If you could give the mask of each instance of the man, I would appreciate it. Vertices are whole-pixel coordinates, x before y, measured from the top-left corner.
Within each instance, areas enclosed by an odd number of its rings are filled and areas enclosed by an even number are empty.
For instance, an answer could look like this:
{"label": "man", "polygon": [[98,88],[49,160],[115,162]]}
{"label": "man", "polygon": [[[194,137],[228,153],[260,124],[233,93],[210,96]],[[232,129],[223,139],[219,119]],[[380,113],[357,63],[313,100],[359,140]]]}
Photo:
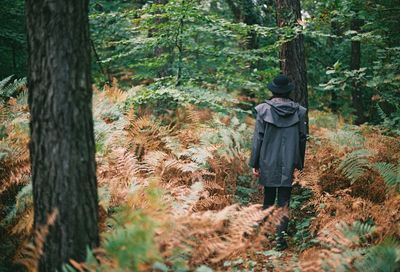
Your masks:
{"label": "man", "polygon": [[[306,111],[307,109],[292,101],[289,97],[290,92],[294,90],[294,85],[290,83],[288,77],[283,75],[278,75],[268,86],[269,90],[272,91],[273,97],[255,108],[257,112],[256,123],[253,139],[251,156],[249,165],[253,168],[253,174],[259,178],[259,184],[264,186],[264,199],[263,208],[266,209],[274,205],[277,197],[277,206],[282,207],[289,206],[291,193],[294,169],[303,169],[304,163],[306,139]],[[287,248],[287,243],[284,237],[284,233],[286,233],[288,224],[288,217],[284,216],[277,230],[277,248],[280,250]]]}

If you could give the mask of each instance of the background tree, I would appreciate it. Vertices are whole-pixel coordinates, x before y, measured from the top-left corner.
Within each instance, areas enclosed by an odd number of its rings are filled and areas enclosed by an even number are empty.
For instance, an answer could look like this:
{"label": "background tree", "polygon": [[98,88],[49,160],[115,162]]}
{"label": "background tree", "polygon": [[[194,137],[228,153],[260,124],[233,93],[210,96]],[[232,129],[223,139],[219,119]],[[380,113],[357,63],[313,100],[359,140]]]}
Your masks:
{"label": "background tree", "polygon": [[[308,107],[307,77],[306,63],[305,58],[304,39],[302,34],[297,34],[293,39],[282,44],[280,51],[280,65],[282,73],[288,76],[295,83],[294,100],[298,102],[303,106]],[[297,24],[297,21],[302,19],[301,16],[300,0],[275,0],[276,8],[276,15],[277,25],[281,27],[288,25],[293,25]]]}
{"label": "background tree", "polygon": [[[287,13],[285,28],[276,29],[274,0],[241,1],[217,0],[198,1],[188,0],[153,1],[98,0],[90,2],[91,33],[98,58],[92,67],[94,81],[101,84],[113,77],[117,78],[122,86],[145,84],[154,89],[167,85],[175,87],[179,70],[181,87],[188,88],[203,88],[208,90],[239,91],[258,103],[269,96],[264,85],[276,75],[279,61],[277,41],[281,43],[289,40],[293,33],[300,30],[293,12],[288,9],[282,11],[282,18]],[[308,88],[310,108],[324,110],[328,108],[350,120],[357,121],[359,114],[353,101],[363,106],[363,121],[376,124],[383,122],[384,116],[393,116],[400,112],[398,105],[398,47],[400,35],[397,20],[399,9],[397,0],[386,1],[334,0],[317,1],[303,0],[301,4],[304,25],[302,30],[306,55]],[[14,74],[21,77],[26,75],[23,64],[26,60],[23,25],[17,18],[24,14],[21,0],[1,2],[6,8],[2,9],[0,19],[4,26],[0,31],[0,73],[5,77]],[[360,69],[353,69],[351,44],[362,49],[359,60]],[[352,23],[356,18],[364,22],[358,31],[352,30]],[[19,41],[21,45],[13,54],[11,41]],[[179,50],[176,40],[177,35],[182,42],[183,50]],[[355,89],[362,99],[351,99]],[[251,41],[255,41],[256,49],[250,49]],[[176,35],[180,24],[183,31]],[[379,114],[378,105],[385,115]]]}
{"label": "background tree", "polygon": [[[363,93],[360,85],[358,81],[354,80],[352,87],[352,104],[355,111],[356,118],[355,123],[358,124],[365,122],[364,113]],[[361,43],[359,39],[355,39],[351,41],[351,55],[350,70],[359,70],[361,67]],[[357,32],[357,33],[361,31],[361,27],[364,21],[356,17],[351,20],[350,24],[351,26],[351,30]]]}
{"label": "background tree", "polygon": [[[399,29],[395,23],[399,13],[398,1],[327,0],[318,2],[306,0],[302,2],[303,12],[306,16],[305,45],[307,52],[308,80],[310,107],[323,110],[330,105],[332,110],[336,110],[342,116],[356,123],[365,122],[376,124],[386,122],[398,127],[400,113],[398,92],[400,83],[398,79],[399,64],[398,57],[400,53],[399,47]],[[353,23],[360,23],[359,27]]]}
{"label": "background tree", "polygon": [[26,50],[26,35],[24,15],[24,1],[22,0],[9,1],[5,0],[0,0],[0,26],[1,24],[0,33],[0,80],[12,74],[18,77],[23,77],[26,73],[26,59],[27,55]]}
{"label": "background tree", "polygon": [[34,227],[37,229],[46,222],[48,215],[54,210],[58,210],[58,216],[54,224],[49,229],[39,266],[40,271],[61,271],[61,265],[71,259],[81,261],[85,259],[87,247],[96,247],[99,243],[98,230],[98,201],[95,171],[95,147],[93,130],[91,77],[90,68],[90,52],[88,14],[88,0],[74,1],[26,0],[26,11],[28,36],[29,70],[28,75],[31,137],[30,150],[31,154],[34,207]]}
{"label": "background tree", "polygon": [[[250,26],[258,24],[259,25],[263,25],[263,20],[260,7],[262,3],[259,3],[259,1],[254,2],[250,0],[241,0],[239,1],[227,0],[227,2],[235,19],[236,22],[242,22]],[[258,41],[257,32],[253,30],[250,30],[247,39],[246,47],[249,49],[257,49],[259,46]]]}

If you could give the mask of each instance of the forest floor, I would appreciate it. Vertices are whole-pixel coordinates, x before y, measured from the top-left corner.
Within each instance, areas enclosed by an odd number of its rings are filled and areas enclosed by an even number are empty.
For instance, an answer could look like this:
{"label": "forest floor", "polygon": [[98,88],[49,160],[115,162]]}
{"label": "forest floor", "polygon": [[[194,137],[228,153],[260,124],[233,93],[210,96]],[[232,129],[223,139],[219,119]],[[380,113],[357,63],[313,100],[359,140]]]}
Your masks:
{"label": "forest floor", "polygon": [[[325,269],[332,271],[368,271],[364,268],[389,262],[386,256],[394,256],[394,263],[398,264],[400,228],[400,197],[393,179],[400,156],[400,142],[398,137],[387,135],[384,131],[372,126],[350,126],[332,114],[314,111],[310,113],[310,137],[307,150],[305,171],[296,174],[290,208],[290,223],[288,233],[289,248],[282,252],[276,251],[273,234],[276,226],[285,210],[273,209],[261,210],[262,192],[251,175],[251,170],[247,165],[254,121],[251,115],[240,112],[224,113],[188,103],[179,106],[174,110],[156,114],[144,106],[132,107],[132,99],[143,93],[139,87],[124,92],[115,85],[96,92],[94,100],[95,128],[102,242],[101,249],[95,250],[97,261],[89,258],[85,264],[75,264],[75,268],[92,271],[319,271]],[[33,214],[31,188],[29,182],[28,123],[29,119],[25,97],[19,97],[3,109],[2,125],[6,128],[1,140],[2,154],[1,166],[2,172],[0,187],[1,252],[5,252],[0,261],[5,264],[11,260],[27,260],[25,244],[31,241]],[[371,261],[375,255],[382,257]]]}

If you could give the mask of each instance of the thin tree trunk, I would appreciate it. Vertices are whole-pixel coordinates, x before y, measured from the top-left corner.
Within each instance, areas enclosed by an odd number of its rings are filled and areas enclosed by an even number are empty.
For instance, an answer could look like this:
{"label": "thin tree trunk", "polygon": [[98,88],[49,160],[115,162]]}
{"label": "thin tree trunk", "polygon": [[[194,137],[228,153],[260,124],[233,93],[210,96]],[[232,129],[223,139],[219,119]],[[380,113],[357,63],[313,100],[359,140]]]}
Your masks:
{"label": "thin tree trunk", "polygon": [[16,51],[15,44],[13,44],[12,47],[12,52],[13,68],[13,73],[16,74],[17,72],[16,57]]}
{"label": "thin tree trunk", "polygon": [[[260,14],[256,13],[256,8],[254,2],[250,0],[243,0],[237,1],[231,0],[227,0],[227,3],[232,12],[234,16],[235,22],[243,22],[248,25],[262,24],[259,19],[261,17]],[[246,44],[246,48],[251,50],[252,49],[259,49],[258,37],[257,33],[253,30],[249,30],[247,39]]]}
{"label": "thin tree trunk", "polygon": [[[169,75],[170,66],[173,61],[173,57],[171,57],[173,49],[173,47],[160,44],[155,48],[154,53],[156,57],[160,56],[165,53],[168,53],[169,59],[169,60],[165,66],[158,71],[158,77],[164,77]],[[159,32],[159,25],[164,23],[169,19],[165,18],[156,17],[153,22],[154,27],[149,29],[148,32],[147,36],[150,38],[151,37],[157,36],[157,32]],[[168,0],[155,0],[153,4],[162,5],[166,5],[168,2]]]}
{"label": "thin tree trunk", "polygon": [[96,61],[99,66],[100,70],[107,79],[106,83],[109,84],[113,83],[112,82],[112,77],[109,72],[109,69],[107,68],[104,69],[103,65],[102,64],[99,56],[97,52],[96,48],[92,39],[90,41],[91,47],[93,51]]}
{"label": "thin tree trunk", "polygon": [[[178,50],[178,57],[176,82],[176,86],[177,86],[181,85],[182,81],[183,58],[183,50],[184,52],[183,43],[183,39],[184,25],[185,15],[184,15],[180,18],[175,40],[175,45]],[[185,1],[182,2],[182,7],[185,7]]]}
{"label": "thin tree trunk", "polygon": [[[331,33],[336,36],[334,37],[328,37],[327,44],[329,48],[330,52],[335,52],[336,44],[338,40],[338,37],[340,34],[339,26],[337,22],[333,21],[331,23]],[[337,90],[334,89],[330,91],[331,95],[331,99],[329,107],[333,113],[337,113],[339,106],[339,104]]]}
{"label": "thin tree trunk", "polygon": [[59,0],[26,0],[26,9],[28,38],[29,68],[28,77],[31,139],[30,147],[34,206],[34,228],[37,229],[46,222],[48,215],[57,209],[58,217],[50,228],[44,244],[43,253],[39,263],[39,271],[61,271],[62,264],[71,260],[84,261],[87,248],[97,247],[99,242],[98,229],[98,201],[95,171],[95,149],[92,113],[92,96],[90,66],[90,47],[88,17],[88,0],[67,1]]}
{"label": "thin tree trunk", "polygon": [[237,23],[241,21],[242,14],[240,6],[240,3],[238,3],[233,0],[227,0],[227,3],[232,12],[234,16],[235,22]]}
{"label": "thin tree trunk", "polygon": [[[295,85],[295,89],[292,95],[294,100],[308,109],[307,73],[305,57],[304,40],[303,35],[300,34],[290,41],[283,44],[280,50],[280,65],[282,73],[288,76]],[[275,0],[277,21],[277,25],[281,27],[287,25],[294,24],[297,20],[301,19],[301,15],[300,0]]]}
{"label": "thin tree trunk", "polygon": [[[360,124],[365,122],[364,114],[363,99],[362,91],[358,83],[355,79],[352,83],[352,93],[351,91],[352,99],[352,105],[355,111],[356,119],[354,124]],[[356,40],[351,40],[351,61],[350,66],[351,70],[359,70],[361,66],[361,45],[360,41]],[[351,30],[359,32],[364,21],[356,18],[351,21]]]}

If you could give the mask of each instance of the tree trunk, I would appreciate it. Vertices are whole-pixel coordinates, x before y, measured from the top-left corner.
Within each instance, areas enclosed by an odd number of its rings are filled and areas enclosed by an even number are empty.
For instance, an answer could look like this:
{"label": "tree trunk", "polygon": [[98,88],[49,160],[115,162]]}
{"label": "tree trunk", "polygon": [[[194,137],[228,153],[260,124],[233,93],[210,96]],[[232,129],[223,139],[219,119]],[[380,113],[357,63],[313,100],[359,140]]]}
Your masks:
{"label": "tree trunk", "polygon": [[[237,1],[233,0],[227,0],[227,3],[234,17],[235,22],[242,22],[250,26],[258,24],[263,25],[260,19],[261,15],[259,14],[253,1],[249,0],[241,0]],[[259,47],[258,36],[256,32],[252,30],[249,30],[247,39],[246,44],[246,48],[251,50],[252,49],[258,49]]]}
{"label": "tree trunk", "polygon": [[[169,60],[166,65],[159,70],[157,74],[158,77],[165,77],[169,75],[170,75],[169,69],[170,71],[171,69],[170,65],[174,62],[173,53],[174,47],[172,46],[167,46],[163,44],[159,44],[161,45],[156,46],[154,50],[154,54],[156,57],[160,56],[165,53],[168,53],[168,56]],[[148,30],[148,34],[146,35],[150,38],[151,37],[155,37],[159,31],[159,25],[164,23],[169,19],[160,17],[156,17],[153,21],[152,23],[153,27]],[[153,4],[160,5],[166,5],[168,2],[168,0],[155,0]],[[156,12],[159,13],[161,12]]]}
{"label": "tree trunk", "polygon": [[[335,21],[331,21],[331,33],[336,37],[328,37],[327,40],[327,45],[329,49],[329,53],[330,51],[334,57],[336,53],[338,38],[341,34],[338,23]],[[333,113],[337,113],[339,108],[339,99],[338,95],[337,90],[333,89],[330,92],[331,96],[331,100],[329,106],[331,110]]]}
{"label": "tree trunk", "polygon": [[[308,109],[307,75],[306,64],[305,60],[304,39],[302,34],[299,34],[292,40],[283,44],[280,50],[280,65],[282,73],[288,76],[295,85],[295,89],[292,95],[293,99]],[[300,0],[275,0],[277,25],[281,27],[287,25],[295,24],[301,17]]]}
{"label": "tree trunk", "polygon": [[[307,79],[305,58],[304,41],[303,35],[301,34],[290,41],[283,44],[280,51],[280,65],[282,73],[288,76],[292,80],[295,85],[295,90],[293,94],[294,100],[298,102],[303,106],[308,107]],[[300,0],[276,0],[277,18],[277,25],[282,26],[289,25],[301,18]],[[290,19],[290,15],[295,16]]]}
{"label": "tree trunk", "polygon": [[[351,91],[352,99],[352,105],[355,111],[356,119],[354,124],[360,124],[365,122],[364,114],[363,99],[362,91],[358,83],[355,79],[352,83],[352,93]],[[351,40],[351,61],[350,66],[351,70],[359,70],[361,66],[361,45],[360,41],[356,40]],[[364,21],[356,18],[351,21],[351,30],[359,32]]]}
{"label": "tree trunk", "polygon": [[107,79],[106,84],[112,84],[112,77],[110,73],[108,67],[104,68],[100,59],[100,57],[97,52],[95,45],[92,39],[91,38],[90,43],[91,47],[93,51],[95,58],[101,72]]}
{"label": "tree trunk", "polygon": [[34,207],[34,228],[38,229],[45,224],[48,216],[54,210],[58,210],[58,216],[46,236],[42,255],[39,262],[39,271],[61,271],[61,265],[71,259],[82,262],[85,258],[87,248],[98,247],[98,201],[95,171],[95,149],[92,112],[92,96],[90,66],[90,48],[88,18],[88,0],[67,1],[59,0],[26,0],[26,8],[28,39],[29,66],[28,78],[29,96],[28,100],[31,117],[30,127],[31,133],[30,153],[32,166],[32,176]]}
{"label": "tree trunk", "polygon": [[16,47],[14,43],[12,46],[12,52],[13,68],[13,73],[16,74],[17,72],[16,57]]}
{"label": "tree trunk", "polygon": [[184,15],[181,19],[180,17],[179,25],[176,36],[175,43],[177,44],[175,44],[178,50],[178,61],[176,85],[177,86],[181,85],[182,74],[183,64],[183,37],[184,19]]}

